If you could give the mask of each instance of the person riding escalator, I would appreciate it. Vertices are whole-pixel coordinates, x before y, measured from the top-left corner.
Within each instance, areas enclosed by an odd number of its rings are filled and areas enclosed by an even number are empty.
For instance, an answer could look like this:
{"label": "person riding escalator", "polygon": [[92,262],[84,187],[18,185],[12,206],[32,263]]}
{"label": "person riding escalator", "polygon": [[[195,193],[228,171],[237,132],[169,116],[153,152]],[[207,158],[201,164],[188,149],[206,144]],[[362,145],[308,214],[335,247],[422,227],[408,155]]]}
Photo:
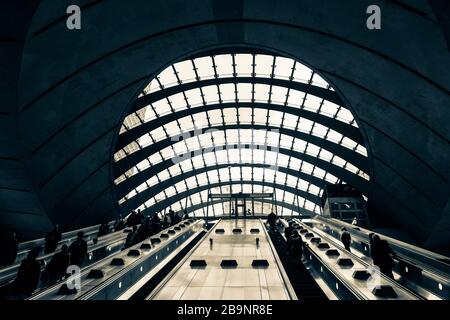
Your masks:
{"label": "person riding escalator", "polygon": [[378,235],[373,235],[371,243],[371,248],[370,248],[373,261],[374,265],[378,266],[381,272],[392,279],[394,279],[392,270],[394,265],[394,258],[396,258],[396,255],[386,240],[382,240]]}
{"label": "person riding escalator", "polygon": [[289,254],[290,258],[299,260],[301,261],[303,255],[303,251],[305,244],[302,239],[297,230],[293,230],[290,242],[289,249]]}

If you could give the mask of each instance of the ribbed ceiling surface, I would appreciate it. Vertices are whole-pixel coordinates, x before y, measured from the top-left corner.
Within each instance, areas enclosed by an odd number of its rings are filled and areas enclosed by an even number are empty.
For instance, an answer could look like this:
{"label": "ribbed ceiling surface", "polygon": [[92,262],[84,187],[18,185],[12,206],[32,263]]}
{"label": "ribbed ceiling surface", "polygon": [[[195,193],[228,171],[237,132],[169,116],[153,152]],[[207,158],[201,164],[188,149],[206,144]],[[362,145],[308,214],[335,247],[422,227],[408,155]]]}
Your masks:
{"label": "ribbed ceiling surface", "polygon": [[[143,91],[122,126],[115,155],[116,175],[115,183],[118,187],[119,203],[125,210],[140,209],[152,213],[163,204],[175,210],[196,207],[193,215],[219,215],[230,213],[228,203],[218,203],[207,209],[208,193],[274,193],[275,198],[281,205],[276,211],[283,215],[298,214],[285,205],[294,205],[297,211],[320,214],[321,197],[325,183],[349,182],[345,178],[351,176],[351,182],[369,180],[368,174],[369,164],[366,151],[355,119],[349,109],[337,103],[339,98],[329,84],[319,75],[301,63],[292,59],[273,55],[241,52],[206,56],[189,59],[173,64],[158,74]],[[268,214],[272,208],[260,202],[251,206],[256,214]],[[188,190],[194,193],[185,198],[181,195]],[[204,186],[212,188],[199,191]]]}

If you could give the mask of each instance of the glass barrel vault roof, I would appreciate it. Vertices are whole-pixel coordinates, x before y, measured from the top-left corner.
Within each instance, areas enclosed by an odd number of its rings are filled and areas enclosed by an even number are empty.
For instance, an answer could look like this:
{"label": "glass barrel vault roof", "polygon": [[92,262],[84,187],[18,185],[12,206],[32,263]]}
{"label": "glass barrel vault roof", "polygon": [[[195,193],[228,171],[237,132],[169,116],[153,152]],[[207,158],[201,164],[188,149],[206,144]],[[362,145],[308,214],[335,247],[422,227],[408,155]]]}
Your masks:
{"label": "glass barrel vault roof", "polygon": [[[318,92],[335,93],[329,84],[315,72],[299,62],[289,58],[264,54],[246,54],[242,53],[205,56],[176,63],[163,70],[142,92],[130,114],[126,117],[120,131],[119,139],[123,139],[114,156],[115,165],[120,166],[114,182],[119,191],[119,203],[125,210],[142,209],[153,213],[162,204],[175,210],[195,208],[191,214],[198,216],[205,215],[208,192],[235,193],[274,192],[278,205],[278,214],[287,215],[296,214],[294,206],[305,212],[320,213],[320,198],[325,183],[347,182],[342,175],[343,170],[356,178],[368,181],[367,151],[361,140],[347,134],[359,128],[350,110],[323,97],[299,89],[298,84],[306,85]],[[220,215],[229,212],[228,202],[210,204],[209,215]],[[266,214],[271,210],[270,204],[257,201],[254,208],[255,213]],[[148,104],[138,102],[153,97]]]}

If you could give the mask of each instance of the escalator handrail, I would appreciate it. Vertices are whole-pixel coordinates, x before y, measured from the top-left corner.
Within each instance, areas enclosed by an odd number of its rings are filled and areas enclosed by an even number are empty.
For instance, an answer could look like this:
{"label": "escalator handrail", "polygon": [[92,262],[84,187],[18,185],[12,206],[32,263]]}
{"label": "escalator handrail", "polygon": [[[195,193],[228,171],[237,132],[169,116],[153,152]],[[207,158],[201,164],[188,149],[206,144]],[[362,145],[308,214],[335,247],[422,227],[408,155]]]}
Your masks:
{"label": "escalator handrail", "polygon": [[268,241],[270,247],[279,271],[280,271],[281,276],[289,295],[290,299],[293,300],[298,300],[298,298],[293,287],[285,270],[277,252],[269,236],[268,232],[263,223],[261,219],[259,219],[261,224],[263,225],[263,229],[266,237]]}
{"label": "escalator handrail", "polygon": [[[450,275],[444,271],[439,269],[434,266],[422,261],[419,261],[402,253],[398,252],[399,249],[409,251],[415,254],[415,255],[424,256],[436,263],[441,264],[447,268],[450,266],[436,259],[441,258],[448,258],[445,256],[426,250],[387,236],[379,234],[382,238],[387,239],[392,246],[395,253],[399,259],[404,261],[411,265],[419,268],[433,274],[443,282],[450,282]],[[336,229],[340,229],[336,225],[346,227],[349,233],[362,239],[365,244],[369,246],[368,235],[370,233],[378,234],[378,233],[359,227],[360,230],[353,229],[354,226],[341,221],[336,221],[336,219],[325,219],[317,216],[316,219],[334,226]]]}
{"label": "escalator handrail", "polygon": [[[416,293],[407,288],[390,278],[382,274],[380,274],[380,276],[394,287],[397,287],[401,289],[415,297],[419,300],[424,300],[424,298]],[[371,264],[363,260],[353,253],[351,252],[346,251],[345,254],[349,256],[354,260],[367,267],[372,266]],[[304,228],[307,228],[310,232],[314,232],[317,233],[317,231],[315,231],[310,227],[298,219],[295,219],[297,223],[301,224]],[[336,242],[336,240],[329,238],[332,237],[325,234],[327,239],[325,240],[328,242],[332,244],[336,247],[339,248],[339,247]]]}

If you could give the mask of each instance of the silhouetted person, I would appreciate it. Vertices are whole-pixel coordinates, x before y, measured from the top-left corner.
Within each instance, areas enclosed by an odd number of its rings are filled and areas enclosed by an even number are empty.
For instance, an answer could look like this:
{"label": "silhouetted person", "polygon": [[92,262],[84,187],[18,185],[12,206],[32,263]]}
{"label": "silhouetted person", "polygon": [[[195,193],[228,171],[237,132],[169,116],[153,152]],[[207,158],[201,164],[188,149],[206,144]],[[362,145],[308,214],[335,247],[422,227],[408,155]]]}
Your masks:
{"label": "silhouetted person", "polygon": [[68,267],[70,262],[69,249],[67,245],[63,245],[60,252],[57,252],[52,258],[47,267],[48,278],[50,285],[60,280],[65,277],[66,273]]}
{"label": "silhouetted person", "polygon": [[60,242],[62,237],[60,229],[58,224],[56,224],[54,229],[49,233],[47,235],[45,238],[45,244],[44,253],[47,254],[55,251],[59,242],[59,240]]}
{"label": "silhouetted person", "polygon": [[75,265],[81,268],[82,265],[87,254],[87,243],[84,239],[84,233],[80,231],[77,235],[77,240],[76,240],[71,244],[69,248],[70,258],[70,265]]}
{"label": "silhouetted person", "polygon": [[165,229],[169,227],[170,227],[170,220],[168,216],[165,216],[163,220],[163,223],[162,228]]}
{"label": "silhouetted person", "polygon": [[295,259],[302,258],[303,252],[304,243],[302,239],[297,230],[293,230],[289,247],[289,254],[291,258]]}
{"label": "silhouetted person", "polygon": [[374,239],[375,233],[370,233],[369,236],[369,245],[371,257],[374,262],[375,260],[373,254],[373,249]]}
{"label": "silhouetted person", "polygon": [[172,224],[176,224],[180,222],[181,222],[182,219],[181,218],[179,214],[177,212],[174,216],[174,223]]}
{"label": "silhouetted person", "polygon": [[268,215],[268,219],[267,220],[269,224],[272,229],[276,229],[275,228],[277,218],[276,214],[273,211]]}
{"label": "silhouetted person", "polygon": [[137,241],[136,243],[144,240],[150,237],[152,229],[151,222],[149,218],[145,218],[143,222],[139,227],[137,230]]}
{"label": "silhouetted person", "polygon": [[291,237],[294,229],[293,227],[293,223],[294,222],[290,221],[288,227],[285,228],[284,232],[286,239],[288,247],[290,246]]}
{"label": "silhouetted person", "polygon": [[156,234],[160,232],[161,230],[161,221],[158,215],[159,214],[155,214],[152,218],[151,224],[152,226],[152,234]]}
{"label": "silhouetted person", "polygon": [[231,210],[231,215],[232,217],[236,217],[234,209]]}
{"label": "silhouetted person", "polygon": [[386,240],[382,240],[378,235],[373,235],[372,249],[371,247],[372,252],[372,256],[374,264],[379,267],[381,272],[390,278],[394,279],[392,271],[394,263],[394,259],[396,255],[391,248]]}
{"label": "silhouetted person", "polygon": [[114,231],[124,230],[123,229],[125,228],[125,224],[121,215],[120,216],[116,221],[114,225]]}
{"label": "silhouetted person", "polygon": [[16,238],[16,234],[13,232],[5,232],[5,233],[1,235],[0,250],[0,267],[8,266],[13,264],[14,263],[17,256],[18,248],[18,239]]}
{"label": "silhouetted person", "polygon": [[247,216],[251,216],[251,211],[249,208],[247,211]]}
{"label": "silhouetted person", "polygon": [[126,220],[126,225],[129,227],[131,227],[135,225],[136,224],[135,222],[135,218],[136,214],[134,210],[133,210]]}
{"label": "silhouetted person", "polygon": [[106,235],[110,233],[110,228],[108,223],[102,223],[99,228],[99,230],[97,236],[98,237],[100,237]]}
{"label": "silhouetted person", "polygon": [[138,238],[137,227],[138,226],[133,226],[132,231],[129,233],[128,233],[124,246],[125,249],[130,247],[137,243]]}
{"label": "silhouetted person", "polygon": [[38,250],[36,249],[30,251],[25,259],[22,261],[17,273],[17,276],[15,282],[15,286],[17,293],[21,296],[28,296],[32,294],[36,289],[38,285],[40,276],[41,268],[41,263],[36,259],[40,250],[40,247]]}
{"label": "silhouetted person", "polygon": [[183,221],[184,220],[189,219],[189,217],[188,213],[186,209],[184,209]]}
{"label": "silhouetted person", "polygon": [[151,236],[152,232],[152,224],[153,222],[151,217],[149,216],[148,216],[144,219],[144,223],[143,223],[145,227],[148,234],[148,237]]}
{"label": "silhouetted person", "polygon": [[145,218],[143,214],[140,209],[138,209],[136,214],[135,215],[135,222],[134,220],[135,225],[138,225],[143,223]]}
{"label": "silhouetted person", "polygon": [[170,207],[169,211],[168,215],[169,214],[170,221],[170,225],[174,225],[175,221],[175,213]]}
{"label": "silhouetted person", "polygon": [[341,230],[342,230],[341,237],[341,241],[343,244],[346,250],[350,252],[351,251],[350,247],[351,243],[351,236],[350,234],[344,226]]}

